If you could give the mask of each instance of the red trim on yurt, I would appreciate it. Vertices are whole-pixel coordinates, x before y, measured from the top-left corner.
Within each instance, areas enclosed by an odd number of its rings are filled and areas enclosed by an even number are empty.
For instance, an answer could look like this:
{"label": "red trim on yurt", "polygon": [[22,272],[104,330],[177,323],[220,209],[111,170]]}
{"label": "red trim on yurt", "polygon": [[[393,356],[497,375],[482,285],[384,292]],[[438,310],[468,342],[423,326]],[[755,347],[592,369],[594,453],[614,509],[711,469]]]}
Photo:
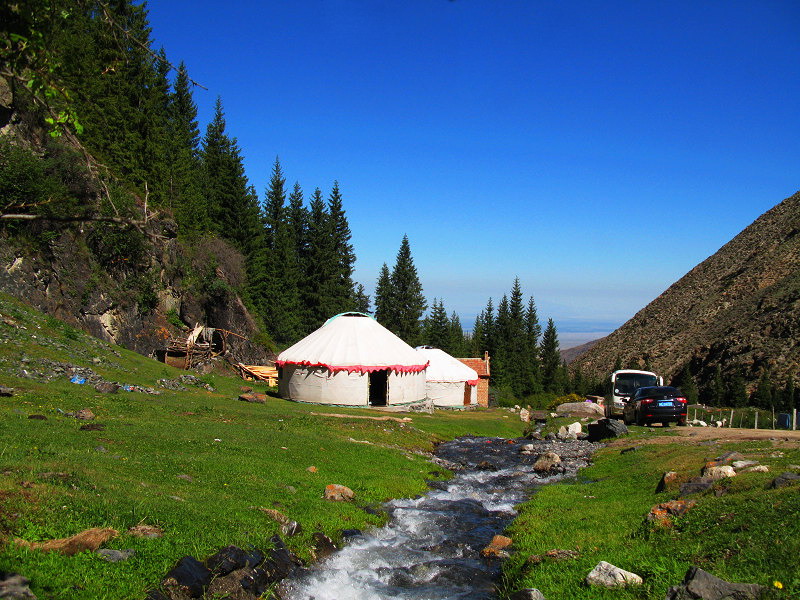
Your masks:
{"label": "red trim on yurt", "polygon": [[415,373],[420,372],[426,369],[429,363],[428,361],[423,365],[393,365],[375,366],[361,365],[339,366],[334,366],[321,363],[312,363],[309,361],[284,361],[278,360],[275,364],[281,367],[287,364],[310,367],[324,367],[333,372],[347,371],[349,373],[369,373],[382,370],[389,370],[402,373]]}

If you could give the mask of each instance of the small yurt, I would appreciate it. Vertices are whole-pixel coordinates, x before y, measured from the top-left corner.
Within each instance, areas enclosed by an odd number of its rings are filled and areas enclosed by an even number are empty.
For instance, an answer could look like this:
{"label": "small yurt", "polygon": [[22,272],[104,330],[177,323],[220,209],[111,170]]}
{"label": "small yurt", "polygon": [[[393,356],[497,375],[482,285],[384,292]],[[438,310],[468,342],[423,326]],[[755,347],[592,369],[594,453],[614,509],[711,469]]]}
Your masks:
{"label": "small yurt", "polygon": [[363,407],[411,404],[425,399],[425,373],[427,359],[370,316],[362,313],[348,312],[333,317],[317,330],[279,354],[277,360],[279,393],[284,398],[302,402]]}
{"label": "small yurt", "polygon": [[476,371],[443,351],[429,346],[421,346],[416,349],[430,362],[426,371],[426,395],[437,407],[460,407],[477,405],[477,388],[479,376]]}

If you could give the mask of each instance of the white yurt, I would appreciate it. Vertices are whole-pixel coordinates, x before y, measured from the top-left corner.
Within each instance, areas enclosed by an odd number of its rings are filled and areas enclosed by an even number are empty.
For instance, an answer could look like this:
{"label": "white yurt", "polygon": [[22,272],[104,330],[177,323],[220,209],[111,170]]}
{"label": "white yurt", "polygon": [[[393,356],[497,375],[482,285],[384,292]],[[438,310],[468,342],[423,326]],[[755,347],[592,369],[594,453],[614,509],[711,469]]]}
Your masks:
{"label": "white yurt", "polygon": [[479,376],[475,370],[443,351],[429,346],[422,346],[415,348],[430,362],[426,371],[426,395],[437,407],[460,407],[477,405],[477,388]]}
{"label": "white yurt", "polygon": [[427,359],[367,314],[349,312],[334,316],[317,330],[279,354],[277,360],[279,393],[284,398],[302,402],[363,407],[411,404],[425,399],[425,372]]}

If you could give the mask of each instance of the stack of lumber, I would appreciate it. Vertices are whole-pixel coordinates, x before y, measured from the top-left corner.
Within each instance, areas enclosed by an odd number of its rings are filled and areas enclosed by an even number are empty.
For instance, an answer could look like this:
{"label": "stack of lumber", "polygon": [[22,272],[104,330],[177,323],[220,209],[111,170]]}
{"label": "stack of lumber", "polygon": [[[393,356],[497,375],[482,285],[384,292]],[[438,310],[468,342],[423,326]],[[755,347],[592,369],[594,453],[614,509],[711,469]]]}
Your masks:
{"label": "stack of lumber", "polygon": [[267,382],[269,386],[273,386],[277,385],[278,375],[277,369],[273,366],[247,365],[238,362],[237,366],[239,369],[243,378],[247,380],[254,380],[254,379]]}

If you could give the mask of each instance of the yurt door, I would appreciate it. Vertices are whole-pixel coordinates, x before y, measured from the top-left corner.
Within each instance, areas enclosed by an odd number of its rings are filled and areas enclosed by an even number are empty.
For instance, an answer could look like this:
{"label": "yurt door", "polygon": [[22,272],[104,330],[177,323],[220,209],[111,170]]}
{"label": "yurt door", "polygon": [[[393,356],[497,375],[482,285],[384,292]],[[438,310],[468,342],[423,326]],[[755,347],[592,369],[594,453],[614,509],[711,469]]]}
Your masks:
{"label": "yurt door", "polygon": [[382,370],[369,373],[369,405],[374,406],[387,406],[388,388],[388,370]]}
{"label": "yurt door", "polygon": [[471,403],[471,387],[468,383],[464,383],[464,397],[463,402],[464,406],[469,406]]}

